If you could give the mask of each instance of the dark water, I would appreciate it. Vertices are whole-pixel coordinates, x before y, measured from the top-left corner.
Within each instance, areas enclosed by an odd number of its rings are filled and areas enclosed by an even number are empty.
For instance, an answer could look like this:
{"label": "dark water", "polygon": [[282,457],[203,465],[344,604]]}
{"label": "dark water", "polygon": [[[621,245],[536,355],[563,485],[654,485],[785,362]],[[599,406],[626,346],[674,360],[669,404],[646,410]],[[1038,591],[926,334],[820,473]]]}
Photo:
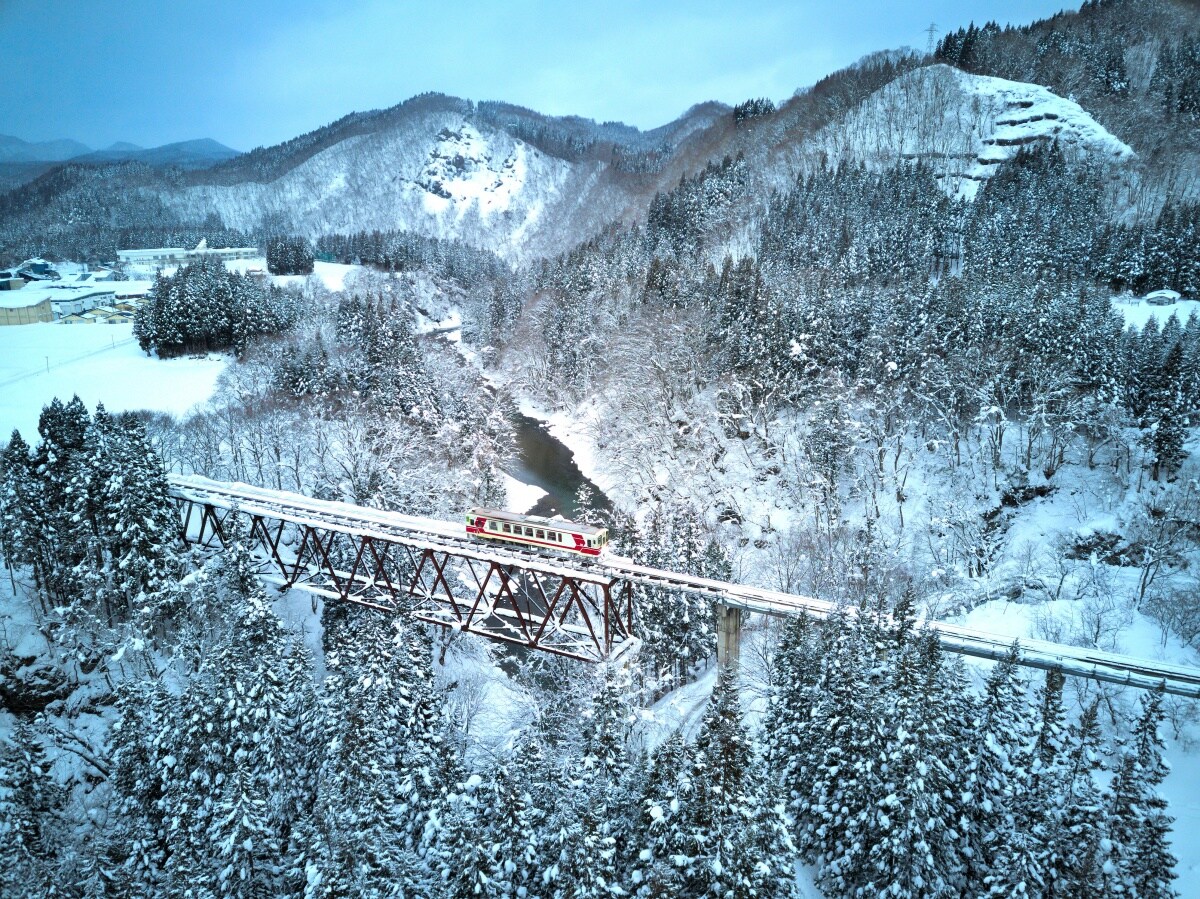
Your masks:
{"label": "dark water", "polygon": [[593,493],[596,507],[610,509],[609,499],[579,469],[570,450],[548,432],[541,422],[518,412],[513,418],[518,452],[518,456],[507,468],[508,474],[524,482],[538,486],[547,492],[527,513],[547,517],[560,514],[569,519],[577,515],[576,493],[583,484],[589,486]]}

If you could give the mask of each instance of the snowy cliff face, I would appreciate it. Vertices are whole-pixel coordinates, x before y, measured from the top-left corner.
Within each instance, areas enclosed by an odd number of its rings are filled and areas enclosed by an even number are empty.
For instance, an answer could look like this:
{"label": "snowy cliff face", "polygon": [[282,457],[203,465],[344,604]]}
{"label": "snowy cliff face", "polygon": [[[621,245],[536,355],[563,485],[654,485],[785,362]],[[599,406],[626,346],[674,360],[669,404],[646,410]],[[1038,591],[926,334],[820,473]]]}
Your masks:
{"label": "snowy cliff face", "polygon": [[545,210],[558,202],[575,165],[547,155],[501,131],[483,130],[456,113],[438,110],[379,133],[348,137],[270,182],[193,186],[163,199],[182,216],[193,218],[215,210],[229,226],[250,231],[266,218],[278,216],[312,238],[323,233],[408,229],[441,238],[456,238],[513,254],[540,231]]}
{"label": "snowy cliff face", "polygon": [[1116,162],[1132,159],[1133,151],[1094,120],[1080,105],[1037,85],[969,74],[943,64],[907,73],[875,93],[848,114],[844,120],[822,130],[803,149],[810,159],[821,153],[833,164],[843,160],[863,162],[872,167],[888,168],[901,159],[920,159],[934,167],[948,192],[971,199],[982,183],[1023,147],[1054,141],[1067,153],[1089,153]]}

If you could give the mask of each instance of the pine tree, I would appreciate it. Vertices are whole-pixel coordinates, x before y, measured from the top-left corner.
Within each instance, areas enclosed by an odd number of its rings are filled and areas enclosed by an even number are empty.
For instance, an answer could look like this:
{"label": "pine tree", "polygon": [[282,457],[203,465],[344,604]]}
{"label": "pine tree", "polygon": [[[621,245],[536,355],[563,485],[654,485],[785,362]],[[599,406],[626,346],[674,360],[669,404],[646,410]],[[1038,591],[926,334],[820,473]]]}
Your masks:
{"label": "pine tree", "polygon": [[1042,890],[1052,891],[1057,889],[1056,875],[1060,865],[1058,854],[1061,848],[1054,838],[1058,830],[1065,776],[1064,738],[1065,728],[1062,704],[1063,675],[1056,671],[1048,671],[1044,686],[1038,692],[1039,715],[1032,745],[1025,751],[1019,750],[1014,760],[1014,776],[1024,778],[1013,797],[1011,826],[1001,832],[993,870],[987,879],[991,896],[1016,895],[1039,895]]}
{"label": "pine tree", "polygon": [[682,894],[688,869],[692,862],[685,832],[686,807],[691,791],[686,749],[682,735],[677,732],[672,734],[652,756],[642,798],[643,826],[640,837],[643,847],[637,852],[637,864],[631,879],[638,897],[652,897]]}
{"label": "pine tree", "polygon": [[430,689],[410,655],[409,642],[385,619],[373,612],[353,610],[353,626],[338,629],[342,636],[338,648],[329,648],[321,758],[313,826],[306,868],[306,894],[313,897],[352,894],[368,896],[389,896],[397,883],[413,887],[419,871],[419,854],[429,842],[425,832],[432,802],[442,799],[436,772],[445,762],[439,757],[440,727]]}
{"label": "pine tree", "polygon": [[112,583],[114,591],[128,608],[150,608],[156,620],[168,620],[179,612],[182,600],[176,585],[182,572],[182,563],[176,548],[178,523],[174,503],[169,494],[164,465],[147,440],[143,429],[136,419],[128,418],[112,436],[99,489],[99,506],[104,509],[102,529],[107,539],[107,550],[112,562]]}
{"label": "pine tree", "polygon": [[1101,842],[1104,838],[1104,810],[1100,790],[1094,774],[1103,769],[1100,728],[1098,711],[1099,699],[1085,708],[1077,725],[1072,728],[1067,773],[1067,783],[1057,829],[1052,838],[1058,848],[1056,869],[1052,879],[1055,884],[1056,895],[1069,899],[1085,899],[1102,894]]}
{"label": "pine tree", "polygon": [[689,773],[690,795],[675,823],[687,848],[686,863],[680,867],[685,880],[686,895],[744,897],[764,895],[789,896],[794,888],[794,850],[785,829],[781,808],[771,797],[742,719],[736,665],[725,665],[719,671],[718,680],[690,756]]}
{"label": "pine tree", "polygon": [[18,431],[14,430],[9,442],[0,456],[0,549],[10,570],[19,565],[36,565],[38,560],[39,530],[36,514],[41,505],[38,496],[40,485],[35,476],[30,450]]}
{"label": "pine tree", "polygon": [[314,802],[313,772],[305,760],[311,757],[311,716],[306,713],[315,704],[307,654],[289,640],[256,577],[244,534],[233,520],[226,520],[229,545],[200,587],[216,594],[202,603],[227,610],[227,632],[201,661],[184,692],[166,708],[159,738],[164,765],[188,774],[166,779],[160,803],[170,849],[163,864],[166,881],[178,889],[197,882],[214,896],[270,896],[297,889],[302,879],[300,834],[295,827]]}
{"label": "pine tree", "polygon": [[52,780],[46,756],[29,726],[15,717],[8,739],[0,737],[0,867],[3,871],[4,894],[15,898],[54,897],[70,895],[69,888],[56,877],[56,861],[61,859],[64,849],[60,817],[65,798],[63,790]]}
{"label": "pine tree", "polygon": [[172,849],[167,834],[167,818],[171,809],[165,798],[178,771],[178,760],[171,752],[176,736],[173,730],[175,700],[162,684],[130,683],[119,688],[116,705],[119,716],[112,730],[111,751],[113,762],[112,787],[117,815],[114,826],[105,838],[99,854],[115,895],[155,895],[165,875],[166,861]]}
{"label": "pine tree", "polygon": [[1169,770],[1163,756],[1164,744],[1157,731],[1163,719],[1162,692],[1143,693],[1141,702],[1142,710],[1134,729],[1131,746],[1125,753],[1114,774],[1107,796],[1110,850],[1104,869],[1104,888],[1109,894],[1125,891],[1147,899],[1168,899],[1177,895],[1173,887],[1175,858],[1170,852],[1168,838],[1173,820],[1166,812],[1167,802],[1157,791]]}
{"label": "pine tree", "polygon": [[972,726],[973,736],[969,742],[969,756],[963,788],[963,819],[959,824],[963,837],[962,853],[966,864],[965,878],[968,890],[981,890],[986,877],[995,871],[1003,835],[1015,829],[1013,805],[1024,787],[1028,771],[1017,766],[1031,736],[1024,685],[1017,665],[1018,647],[1015,643],[1006,657],[996,664],[989,676]]}
{"label": "pine tree", "polygon": [[862,875],[870,890],[899,898],[948,894],[962,883],[964,860],[960,852],[961,838],[958,828],[963,817],[957,786],[962,782],[961,772],[967,767],[960,747],[968,732],[960,724],[969,718],[971,709],[963,699],[966,693],[964,678],[956,669],[943,667],[939,646],[933,634],[924,633],[904,638],[889,664],[889,681],[883,691],[888,727],[878,766],[883,786],[865,840],[868,851]]}
{"label": "pine tree", "polygon": [[630,815],[638,798],[632,791],[631,776],[635,768],[628,746],[631,713],[625,698],[629,679],[622,671],[605,669],[584,721],[579,757],[568,755],[566,784],[558,785],[553,777],[546,777],[533,788],[553,796],[558,786],[558,798],[547,827],[548,856],[552,859],[544,876],[555,898],[620,896],[629,868],[636,865],[634,854],[636,822]]}
{"label": "pine tree", "polygon": [[884,741],[884,717],[877,684],[873,683],[868,665],[872,652],[860,614],[850,618],[843,613],[828,620],[832,635],[822,670],[809,732],[809,753],[802,763],[807,770],[796,811],[797,842],[803,854],[822,865],[822,881],[830,890],[853,889],[862,874],[874,806],[885,791],[877,764]]}

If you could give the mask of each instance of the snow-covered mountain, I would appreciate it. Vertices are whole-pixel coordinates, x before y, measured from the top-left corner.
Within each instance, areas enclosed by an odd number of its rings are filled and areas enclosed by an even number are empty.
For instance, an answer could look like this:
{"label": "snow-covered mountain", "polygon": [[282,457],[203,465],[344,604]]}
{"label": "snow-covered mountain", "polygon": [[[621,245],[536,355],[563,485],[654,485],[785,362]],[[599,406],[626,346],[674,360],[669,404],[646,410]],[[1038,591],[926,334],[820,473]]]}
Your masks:
{"label": "snow-covered mountain", "polygon": [[[1021,147],[1052,141],[1069,154],[1090,154],[1139,175],[1154,153],[1145,127],[1126,127],[1139,103],[1130,94],[1080,95],[1087,107],[1036,83],[974,74],[906,52],[875,54],[791,97],[774,112],[738,118],[728,106],[713,102],[695,105],[674,122],[650,131],[574,117],[551,117],[503,102],[473,102],[439,94],[422,94],[388,109],[356,113],[284,143],[183,172],[164,171],[140,151],[118,164],[49,171],[21,192],[0,196],[1,246],[24,244],[69,225],[63,252],[92,252],[113,244],[115,227],[170,229],[190,235],[215,220],[248,236],[286,231],[308,237],[376,231],[409,231],[432,237],[462,240],[516,261],[565,252],[612,224],[644,221],[655,194],[669,192],[711,163],[742,156],[725,245],[713,249],[720,256],[751,244],[771,193],[789,190],[797,175],[847,160],[881,170],[917,158],[936,170],[950,194],[968,198]],[[1121,137],[1146,151],[1140,157]]]}
{"label": "snow-covered mountain", "polygon": [[478,128],[457,112],[437,112],[378,133],[348,137],[267,183],[199,184],[163,197],[183,218],[201,217],[210,212],[218,213],[227,225],[248,231],[257,228],[265,217],[279,217],[305,235],[408,228],[438,237],[452,237],[499,248],[523,244],[539,226],[545,207],[555,203],[574,174],[572,166],[498,130]]}
{"label": "snow-covered mountain", "polygon": [[564,250],[614,221],[640,215],[655,189],[678,175],[664,171],[680,147],[728,116],[728,108],[715,103],[695,107],[674,123],[651,132],[579,119],[554,119],[514,108],[437,97],[419,98],[383,113],[355,116],[289,144],[252,154],[197,177],[183,190],[154,190],[168,208],[185,220],[198,220],[215,211],[228,226],[251,232],[267,221],[282,221],[306,236],[376,230],[413,230],[433,237],[460,239],[512,258]]}
{"label": "snow-covered mountain", "polygon": [[876,168],[886,168],[903,159],[919,159],[934,167],[949,192],[971,198],[1002,162],[1008,161],[1023,147],[1053,142],[1066,152],[1091,154],[1117,163],[1131,160],[1134,150],[1103,127],[1076,102],[1059,96],[1042,86],[971,74],[945,65],[934,65],[906,73],[870,96],[842,120],[823,129],[814,139],[797,148],[810,157],[817,154],[826,161],[858,160]]}
{"label": "snow-covered mountain", "polygon": [[[782,186],[807,166],[853,160],[884,169],[900,160],[920,158],[937,168],[950,192],[971,198],[984,180],[1022,147],[1053,140],[1070,152],[1091,153],[1116,162],[1130,161],[1134,151],[1095,121],[1080,105],[1039,86],[966,73],[943,64],[903,73],[813,133],[786,110],[760,128],[736,128],[726,107],[698,107],[667,127],[646,133],[572,120],[554,120],[521,110],[522,118],[456,100],[415,104],[408,114],[391,114],[384,126],[342,136],[290,165],[285,154],[277,177],[228,183],[199,183],[161,197],[181,218],[195,220],[215,211],[231,227],[252,232],[265,219],[286,221],[306,236],[352,231],[406,229],[437,237],[462,239],[513,259],[565,250],[615,220],[640,219],[654,192],[672,188],[680,176],[711,160],[742,152],[754,157],[756,187]],[[565,121],[573,130],[568,137],[551,133]],[[641,166],[622,166],[622,160],[636,153]]]}

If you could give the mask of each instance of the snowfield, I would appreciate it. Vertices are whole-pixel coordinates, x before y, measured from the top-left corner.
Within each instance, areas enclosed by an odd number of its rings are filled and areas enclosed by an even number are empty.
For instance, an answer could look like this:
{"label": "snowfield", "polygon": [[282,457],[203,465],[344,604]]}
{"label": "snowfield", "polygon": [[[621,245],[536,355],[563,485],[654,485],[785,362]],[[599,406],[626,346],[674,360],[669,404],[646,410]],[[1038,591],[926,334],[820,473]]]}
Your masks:
{"label": "snowfield", "polygon": [[0,327],[0,431],[6,440],[13,429],[19,429],[28,442],[36,442],[38,421],[42,408],[56,396],[66,402],[76,393],[91,410],[101,401],[110,412],[149,410],[182,415],[212,396],[218,378],[229,362],[227,357],[212,355],[203,358],[157,359],[146,356],[132,336],[132,325],[79,324],[44,323],[31,325]]}
{"label": "snowfield", "polygon": [[1143,299],[1126,297],[1113,298],[1113,308],[1123,316],[1126,327],[1143,328],[1151,318],[1155,319],[1159,327],[1165,324],[1173,314],[1181,325],[1185,325],[1192,314],[1200,315],[1200,301],[1185,299],[1163,305],[1155,305]]}

